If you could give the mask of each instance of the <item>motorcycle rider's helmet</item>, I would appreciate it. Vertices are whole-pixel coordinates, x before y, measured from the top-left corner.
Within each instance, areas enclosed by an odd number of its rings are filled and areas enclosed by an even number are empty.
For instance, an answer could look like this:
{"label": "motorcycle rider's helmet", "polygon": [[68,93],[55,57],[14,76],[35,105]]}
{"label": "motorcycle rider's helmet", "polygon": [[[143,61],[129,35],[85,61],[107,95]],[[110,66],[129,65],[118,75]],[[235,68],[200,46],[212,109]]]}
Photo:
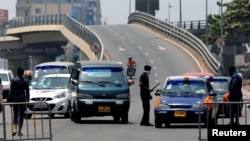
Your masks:
{"label": "motorcycle rider's helmet", "polygon": [[133,60],[132,59],[131,55],[130,57],[128,57],[129,60]]}

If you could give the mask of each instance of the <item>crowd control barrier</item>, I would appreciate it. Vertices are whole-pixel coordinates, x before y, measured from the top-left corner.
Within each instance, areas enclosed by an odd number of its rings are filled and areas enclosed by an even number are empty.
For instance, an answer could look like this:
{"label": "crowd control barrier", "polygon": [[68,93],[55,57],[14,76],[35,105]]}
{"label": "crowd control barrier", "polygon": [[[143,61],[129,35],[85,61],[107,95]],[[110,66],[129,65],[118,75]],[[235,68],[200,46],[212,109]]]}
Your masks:
{"label": "crowd control barrier", "polygon": [[[248,135],[249,133],[248,138],[250,135],[250,102],[212,102],[210,103],[204,103],[200,105],[200,109],[201,108],[205,107],[206,104],[211,104],[213,108],[216,108],[216,114],[215,119],[211,120],[208,118],[209,114],[208,113],[206,114],[207,118],[206,117],[206,122],[208,123],[204,124],[204,117],[202,112],[199,113],[199,117],[198,140],[201,141],[210,141],[211,137],[211,133],[215,133],[212,135],[217,135],[217,132],[214,132],[222,128],[223,130],[220,136],[223,136],[224,133],[228,131],[229,135],[226,137],[230,137],[231,132],[232,132],[232,136],[234,136],[233,130],[237,131],[238,129],[243,130],[239,132],[241,132],[247,129]],[[231,124],[230,121],[230,117],[232,110],[232,106],[236,104],[237,110],[237,114],[239,117],[239,124]],[[220,139],[222,138],[218,138],[216,139]]]}
{"label": "crowd control barrier", "polygon": [[[51,123],[50,112],[48,114],[50,115],[45,117],[42,110],[42,105],[47,105],[47,106],[49,110],[47,111],[50,111],[50,105],[48,103],[44,102],[36,102],[32,103],[26,102],[18,102],[14,103],[2,103],[2,116],[0,116],[0,141],[4,141],[25,140],[47,140],[52,141],[52,132]],[[12,136],[13,130],[13,115],[14,117],[13,110],[13,105],[18,105],[18,106],[22,105],[31,106],[36,106],[41,107],[41,110],[37,111],[33,111],[32,117],[25,117],[23,122],[22,131],[23,136],[18,136],[18,133],[14,136]],[[25,116],[29,116],[26,113]]]}

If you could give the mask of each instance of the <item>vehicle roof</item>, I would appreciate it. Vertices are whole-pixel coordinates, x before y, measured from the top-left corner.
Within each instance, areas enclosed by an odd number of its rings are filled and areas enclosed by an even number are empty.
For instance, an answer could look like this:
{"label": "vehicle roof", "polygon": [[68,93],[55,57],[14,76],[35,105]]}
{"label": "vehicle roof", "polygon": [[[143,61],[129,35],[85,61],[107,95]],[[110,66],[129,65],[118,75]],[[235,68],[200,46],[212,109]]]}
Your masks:
{"label": "vehicle roof", "polygon": [[11,72],[12,74],[12,70],[6,70],[0,69],[0,73],[4,72],[3,73]]}
{"label": "vehicle roof", "polygon": [[114,61],[78,61],[77,63],[81,64],[82,67],[86,66],[93,67],[103,67],[101,66],[106,67],[123,67],[123,66],[122,62]]}
{"label": "vehicle roof", "polygon": [[208,76],[214,76],[216,75],[210,72],[188,72],[183,74],[185,76],[201,76],[199,77]]}
{"label": "vehicle roof", "polygon": [[214,80],[212,79],[217,80],[225,79],[229,81],[231,78],[232,77],[226,76],[208,76],[210,77],[206,77],[206,79],[210,80]]}
{"label": "vehicle roof", "polygon": [[190,80],[206,80],[202,77],[196,76],[170,76],[166,79],[171,80],[185,80],[183,79],[188,78]]}
{"label": "vehicle roof", "polygon": [[70,77],[70,74],[48,74],[43,76],[41,77]]}
{"label": "vehicle roof", "polygon": [[35,66],[35,67],[39,66],[50,65],[74,65],[74,63],[72,62],[65,62],[67,61],[59,62],[55,61],[53,62],[47,62],[41,63]]}

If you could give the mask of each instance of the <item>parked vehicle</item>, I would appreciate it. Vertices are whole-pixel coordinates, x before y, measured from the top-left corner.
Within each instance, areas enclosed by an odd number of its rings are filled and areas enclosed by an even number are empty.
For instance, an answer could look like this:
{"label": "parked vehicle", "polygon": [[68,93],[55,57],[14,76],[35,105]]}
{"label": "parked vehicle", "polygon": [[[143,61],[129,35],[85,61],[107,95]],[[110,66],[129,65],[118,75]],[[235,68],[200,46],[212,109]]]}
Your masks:
{"label": "parked vehicle", "polygon": [[209,102],[216,102],[216,93],[212,92],[214,91],[211,85],[207,80],[202,77],[194,76],[168,76],[162,89],[157,89],[155,95],[158,97],[155,102],[154,116],[155,116],[155,128],[161,128],[163,123],[167,126],[170,126],[171,123],[199,123],[199,113],[201,118],[201,122],[205,124],[205,125],[210,124],[217,124],[216,114],[218,106],[213,104],[209,104]]}
{"label": "parked vehicle", "polygon": [[13,72],[10,70],[0,70],[0,77],[2,81],[3,89],[3,94],[2,92],[3,99],[7,99],[9,97],[11,82],[14,78]]}
{"label": "parked vehicle", "polygon": [[63,74],[61,73],[66,74],[70,74],[71,70],[71,69],[74,65],[74,63],[70,62],[44,62],[46,63],[41,63],[37,65],[34,67],[34,71],[32,72],[31,83],[31,87],[34,86],[38,79],[45,75],[50,74],[59,74],[57,73]]}
{"label": "parked vehicle", "polygon": [[70,75],[70,74],[48,74],[50,75],[45,75],[40,78],[30,91],[30,102],[34,104],[27,105],[26,118],[31,118],[33,113],[43,114],[47,114],[52,118],[57,114],[64,115],[65,117],[69,117],[68,111],[69,111],[68,87],[68,86]]}
{"label": "parked vehicle", "polygon": [[70,81],[69,88],[71,107],[70,114],[71,120],[76,123],[80,122],[82,117],[103,116],[113,116],[114,122],[128,123],[128,117],[130,105],[130,91],[129,86],[134,84],[132,80],[128,80],[122,63],[113,61],[79,61],[72,70]]}

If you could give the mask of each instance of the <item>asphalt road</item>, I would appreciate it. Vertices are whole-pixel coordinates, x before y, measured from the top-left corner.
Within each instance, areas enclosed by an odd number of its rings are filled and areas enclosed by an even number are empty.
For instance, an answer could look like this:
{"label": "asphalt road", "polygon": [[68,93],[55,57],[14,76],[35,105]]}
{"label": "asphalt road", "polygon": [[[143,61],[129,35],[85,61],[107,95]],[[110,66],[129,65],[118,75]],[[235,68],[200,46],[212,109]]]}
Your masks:
{"label": "asphalt road", "polygon": [[[193,57],[192,57],[178,45],[162,37],[145,30],[141,30],[137,25],[115,25],[111,26],[90,26],[90,29],[97,33],[103,42],[106,54],[109,56],[110,60],[115,60],[126,64],[128,56],[132,56],[137,62],[137,70],[136,75],[134,78],[135,84],[130,87],[131,95],[131,105],[129,115],[129,124],[115,124],[112,117],[98,117],[82,118],[82,122],[77,124],[61,116],[56,115],[55,118],[51,119],[52,126],[53,141],[80,141],[84,140],[93,141],[150,141],[154,140],[161,141],[179,141],[183,140],[188,141],[197,141],[199,131],[198,124],[184,124],[186,125],[175,124],[168,128],[156,129],[154,126],[150,127],[141,126],[139,125],[142,115],[142,107],[139,95],[138,79],[143,70],[143,66],[147,64],[151,65],[153,68],[150,77],[150,86],[153,87],[156,83],[160,82],[159,88],[163,87],[166,77],[170,75],[181,75],[186,72],[191,72],[200,71],[199,66]],[[11,132],[10,110],[6,110],[8,120],[5,124],[7,125],[8,137]],[[150,119],[151,123],[154,123],[154,117],[153,113],[155,97],[152,91],[153,100],[151,102],[151,108]],[[34,124],[32,119],[27,121],[32,128]],[[44,128],[46,134],[49,132],[49,128],[47,124]],[[3,123],[1,123],[2,117],[0,119],[0,133],[2,132]],[[46,115],[44,116],[46,124],[49,121]]]}

